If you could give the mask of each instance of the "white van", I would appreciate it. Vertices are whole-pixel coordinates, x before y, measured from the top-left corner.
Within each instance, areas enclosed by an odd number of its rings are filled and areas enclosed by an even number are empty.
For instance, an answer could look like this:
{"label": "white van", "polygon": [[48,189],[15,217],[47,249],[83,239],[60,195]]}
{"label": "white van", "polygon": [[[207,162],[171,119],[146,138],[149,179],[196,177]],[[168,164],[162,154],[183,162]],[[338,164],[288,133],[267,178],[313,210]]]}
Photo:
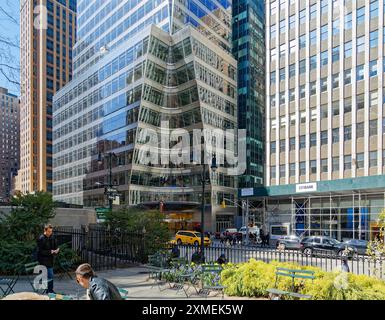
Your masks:
{"label": "white van", "polygon": [[[254,227],[249,227],[248,229],[249,233],[254,234],[258,237],[260,236],[260,229],[256,226],[252,226]],[[242,234],[242,235],[246,235],[246,230],[247,230],[246,226],[244,226],[240,228],[238,232]]]}

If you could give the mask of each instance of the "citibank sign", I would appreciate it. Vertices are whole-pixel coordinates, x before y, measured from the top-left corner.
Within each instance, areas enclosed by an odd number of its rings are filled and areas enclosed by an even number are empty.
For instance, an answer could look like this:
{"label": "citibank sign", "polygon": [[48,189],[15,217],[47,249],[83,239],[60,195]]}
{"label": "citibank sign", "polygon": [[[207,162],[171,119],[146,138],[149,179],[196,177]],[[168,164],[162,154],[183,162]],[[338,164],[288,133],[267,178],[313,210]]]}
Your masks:
{"label": "citibank sign", "polygon": [[297,184],[296,187],[296,193],[308,192],[317,191],[317,183],[306,183],[304,184]]}

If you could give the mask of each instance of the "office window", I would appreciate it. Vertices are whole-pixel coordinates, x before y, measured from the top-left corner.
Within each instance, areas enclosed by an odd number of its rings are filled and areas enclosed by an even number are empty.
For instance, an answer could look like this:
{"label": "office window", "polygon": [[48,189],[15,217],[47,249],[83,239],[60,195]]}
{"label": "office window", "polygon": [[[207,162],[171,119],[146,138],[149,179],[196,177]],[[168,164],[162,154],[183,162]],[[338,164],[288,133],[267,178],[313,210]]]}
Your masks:
{"label": "office window", "polygon": [[334,116],[338,116],[340,114],[340,110],[339,101],[334,101],[332,104],[332,115]]}
{"label": "office window", "polygon": [[316,45],[317,38],[316,35],[316,30],[312,30],[310,33],[310,46],[315,45]]}
{"label": "office window", "polygon": [[281,68],[279,71],[279,75],[280,81],[284,81],[285,79],[285,68]]}
{"label": "office window", "polygon": [[299,141],[299,149],[303,149],[306,148],[306,137],[305,135],[301,135]]}
{"label": "office window", "polygon": [[339,132],[339,128],[334,128],[336,129],[332,129],[332,143],[337,143],[340,141],[339,137],[340,139]]}
{"label": "office window", "polygon": [[286,44],[282,44],[281,46],[280,44],[280,53],[279,51],[280,55],[280,58],[285,56],[286,54]]}
{"label": "office window", "polygon": [[352,99],[350,98],[345,98],[344,101],[344,113],[348,113],[351,112],[352,108]]}
{"label": "office window", "polygon": [[273,39],[276,37],[276,24],[275,24],[271,26],[270,29],[270,38]]}
{"label": "office window", "polygon": [[340,20],[338,19],[334,21],[333,20],[332,28],[332,32],[333,36],[335,36],[339,35],[340,31]]}
{"label": "office window", "polygon": [[352,129],[351,125],[349,125],[344,127],[344,140],[345,142],[351,140],[352,138]]}
{"label": "office window", "polygon": [[370,91],[369,100],[369,107],[374,107],[378,105],[378,91],[372,91],[371,93]]}
{"label": "office window", "polygon": [[300,11],[299,14],[299,21],[301,25],[305,23],[306,19],[306,10],[304,9]]}
{"label": "office window", "polygon": [[326,129],[325,131],[321,131],[321,145],[326,145],[328,142],[328,132]]}
{"label": "office window", "polygon": [[328,159],[321,159],[321,172],[323,173],[327,173],[328,171]]}
{"label": "office window", "polygon": [[378,17],[379,11],[379,9],[378,0],[374,0],[374,1],[372,0],[370,4],[370,19],[372,19]]}
{"label": "office window", "polygon": [[373,151],[369,153],[369,167],[377,167],[378,163],[377,159],[377,155],[378,155],[377,151]]}
{"label": "office window", "polygon": [[333,75],[332,76],[332,85],[333,89],[338,88],[339,86],[339,81],[340,75],[341,74],[337,73]]}
{"label": "office window", "polygon": [[344,57],[347,58],[351,57],[352,55],[352,41],[348,41],[350,42],[346,42],[344,46]]}
{"label": "office window", "polygon": [[306,85],[301,85],[299,89],[299,91],[300,99],[306,98],[305,97],[306,93],[305,86]]}
{"label": "office window", "polygon": [[276,96],[275,95],[271,95],[270,99],[270,103],[271,107],[275,107],[276,105]]}
{"label": "office window", "polygon": [[372,136],[377,135],[377,128],[378,120],[376,119],[374,120],[370,120],[369,123],[369,136]]}
{"label": "office window", "polygon": [[323,66],[327,66],[328,64],[328,51],[324,51],[322,52],[321,53],[321,67]]}
{"label": "office window", "polygon": [[316,146],[317,144],[317,134],[315,133],[311,133],[310,136],[310,147]]}
{"label": "office window", "polygon": [[286,7],[286,0],[280,0],[279,4],[280,8],[280,10],[284,10]]}
{"label": "office window", "polygon": [[344,170],[350,170],[351,168],[351,155],[346,155],[348,156],[344,156]]}
{"label": "office window", "polygon": [[347,85],[351,84],[351,78],[352,74],[351,76],[352,70],[350,69],[348,69],[344,71],[344,85]]}
{"label": "office window", "polygon": [[322,105],[321,104],[320,111],[321,115],[320,113],[321,120],[322,119],[328,118],[328,105],[326,104]]}
{"label": "office window", "polygon": [[272,50],[271,48],[270,58],[271,56],[271,61],[275,61],[277,58],[277,50],[278,49],[274,48]]}
{"label": "office window", "polygon": [[360,65],[358,65],[356,69],[356,80],[359,81],[364,80],[364,64]]}
{"label": "office window", "polygon": [[365,20],[365,6],[362,7],[357,9],[357,26],[364,24]]}
{"label": "office window", "polygon": [[296,176],[295,175],[295,171],[296,173],[295,163],[290,163],[289,168],[289,173],[290,177]]}
{"label": "office window", "polygon": [[285,92],[280,92],[279,99],[279,104],[281,105],[285,104],[286,101]]}
{"label": "office window", "polygon": [[333,48],[332,51],[332,61],[333,63],[339,61],[340,57],[340,46],[337,46]]}
{"label": "office window", "polygon": [[295,76],[295,63],[290,65],[289,66],[289,78],[291,78]]}
{"label": "office window", "polygon": [[315,55],[313,56],[311,56],[310,59],[310,70],[316,69],[317,67],[317,56]]}
{"label": "office window", "polygon": [[275,1],[271,2],[270,7],[270,14],[273,15],[277,13],[277,3],[278,2]]}
{"label": "office window", "polygon": [[316,160],[311,160],[310,163],[310,173],[312,174],[316,174],[317,172],[317,164]]}
{"label": "office window", "polygon": [[286,172],[285,167],[287,166],[283,165],[281,165],[279,166],[280,172],[280,178],[284,178],[286,176]]}
{"label": "office window", "polygon": [[364,109],[365,105],[365,99],[364,101],[365,97],[364,94],[361,94],[356,96],[356,108],[357,110]]}
{"label": "office window", "polygon": [[377,30],[370,32],[370,48],[374,48],[378,47],[378,30]]}
{"label": "office window", "polygon": [[356,162],[355,160],[356,167],[357,169],[364,168],[364,153],[357,153],[356,156]]}
{"label": "office window", "polygon": [[303,161],[299,163],[299,175],[301,176],[306,175],[306,162]]}
{"label": "office window", "polygon": [[295,29],[296,25],[296,19],[295,15],[293,15],[289,17],[289,29],[291,30]]}
{"label": "office window", "polygon": [[312,108],[310,111],[311,115],[311,121],[316,121],[318,117],[317,109],[316,108]]}
{"label": "office window", "polygon": [[271,122],[271,130],[273,130],[277,129],[277,119],[272,119]]}
{"label": "office window", "polygon": [[328,25],[326,24],[327,25],[323,25],[321,28],[321,37],[320,35],[321,41],[323,41],[328,39]]}
{"label": "office window", "polygon": [[289,150],[291,151],[295,150],[295,146],[296,142],[295,137],[291,137],[289,140]]}
{"label": "office window", "polygon": [[339,157],[333,157],[332,160],[332,171],[334,172],[338,172],[339,170]]}
{"label": "office window", "polygon": [[289,101],[292,102],[295,100],[295,89],[290,89],[289,92]]}
{"label": "office window", "polygon": [[321,92],[326,92],[327,90],[327,81],[328,81],[327,77],[323,77],[325,78],[321,78],[320,81],[320,88]]}
{"label": "office window", "polygon": [[276,152],[276,142],[274,141],[270,143],[270,150],[271,154],[275,154]]}
{"label": "office window", "polygon": [[365,48],[365,36],[364,36],[357,38],[357,54],[360,54],[358,53],[364,52]]}
{"label": "office window", "polygon": [[271,83],[275,83],[276,81],[276,71],[274,71],[270,73],[270,81]]}
{"label": "office window", "polygon": [[307,48],[306,47],[306,35],[303,35],[299,37],[299,49]]}
{"label": "office window", "polygon": [[291,126],[295,126],[296,122],[296,114],[294,113],[290,115],[290,124]]}
{"label": "office window", "polygon": [[350,14],[345,15],[345,30],[351,30],[352,28],[352,13],[348,13]]}
{"label": "office window", "polygon": [[306,122],[306,112],[304,111],[305,112],[301,112],[300,115],[300,122],[301,124],[305,124]]}
{"label": "office window", "polygon": [[309,86],[310,88],[310,95],[315,95],[317,91],[316,89],[317,85],[316,81],[312,81],[314,82],[310,82]]}
{"label": "office window", "polygon": [[378,76],[377,75],[377,60],[372,60],[374,61],[370,61],[369,68],[369,73],[370,77]]}
{"label": "office window", "polygon": [[276,177],[276,167],[274,166],[273,165],[270,169],[270,174],[272,179],[275,179]]}
{"label": "office window", "polygon": [[291,39],[289,46],[290,46],[289,49],[289,54],[295,53],[296,49],[297,41],[296,39],[292,40]]}
{"label": "office window", "polygon": [[280,33],[281,35],[285,33],[286,31],[286,20],[281,20],[279,26],[280,24]]}
{"label": "office window", "polygon": [[360,138],[364,137],[365,131],[365,123],[363,122],[359,123],[357,123],[356,126],[356,138]]}
{"label": "office window", "polygon": [[280,153],[285,152],[286,146],[286,141],[287,140],[283,139],[281,140],[280,141],[280,152],[282,152]]}
{"label": "office window", "polygon": [[299,64],[299,74],[307,73],[306,72],[306,60],[304,59],[300,61]]}
{"label": "office window", "polygon": [[321,14],[326,14],[328,11],[329,0],[321,0]]}
{"label": "office window", "polygon": [[317,4],[314,4],[310,6],[310,19],[315,19],[317,14]]}

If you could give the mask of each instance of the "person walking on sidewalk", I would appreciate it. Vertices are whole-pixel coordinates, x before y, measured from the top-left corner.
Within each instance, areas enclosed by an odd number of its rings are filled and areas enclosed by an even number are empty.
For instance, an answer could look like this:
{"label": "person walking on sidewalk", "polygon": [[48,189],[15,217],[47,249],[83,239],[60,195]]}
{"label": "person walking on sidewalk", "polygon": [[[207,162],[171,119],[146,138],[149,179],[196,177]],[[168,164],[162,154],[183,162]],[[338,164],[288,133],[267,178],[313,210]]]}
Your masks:
{"label": "person walking on sidewalk", "polygon": [[60,250],[57,245],[57,242],[53,235],[53,226],[49,224],[44,227],[44,233],[38,238],[37,243],[37,257],[39,264],[45,266],[47,269],[47,280],[48,284],[47,289],[48,293],[55,293],[53,289],[54,284],[53,283],[54,274],[53,270],[54,262],[54,257],[58,254]]}

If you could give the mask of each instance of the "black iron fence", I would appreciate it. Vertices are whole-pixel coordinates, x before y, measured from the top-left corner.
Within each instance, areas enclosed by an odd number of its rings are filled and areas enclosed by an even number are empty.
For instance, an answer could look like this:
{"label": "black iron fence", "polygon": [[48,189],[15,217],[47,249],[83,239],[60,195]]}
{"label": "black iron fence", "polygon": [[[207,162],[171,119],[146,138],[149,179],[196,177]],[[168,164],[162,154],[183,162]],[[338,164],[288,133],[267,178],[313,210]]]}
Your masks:
{"label": "black iron fence", "polygon": [[145,262],[144,234],[140,233],[133,233],[123,232],[119,230],[111,230],[105,227],[96,225],[94,226],[84,227],[77,229],[69,227],[59,227],[55,228],[54,232],[59,245],[65,244],[77,254],[78,258],[78,263],[89,263],[95,270],[112,269],[119,267],[124,267],[132,263],[140,263]]}
{"label": "black iron fence", "polygon": [[[247,262],[252,258],[266,262],[276,261],[296,263],[305,266],[311,266],[318,267],[325,271],[334,271],[340,269],[342,265],[342,256],[336,255],[324,254],[320,253],[316,255],[306,255],[297,250],[279,250],[271,248],[264,248],[252,246],[229,246],[217,244],[205,248],[205,262],[214,262],[218,259],[220,255],[224,254],[229,263],[238,263]],[[357,274],[363,274],[371,276],[376,276],[385,279],[384,271],[384,259],[378,259],[374,260],[368,256],[358,255],[348,259],[348,265],[351,272]],[[179,245],[180,255],[190,261],[193,254],[197,249],[195,246]]]}

